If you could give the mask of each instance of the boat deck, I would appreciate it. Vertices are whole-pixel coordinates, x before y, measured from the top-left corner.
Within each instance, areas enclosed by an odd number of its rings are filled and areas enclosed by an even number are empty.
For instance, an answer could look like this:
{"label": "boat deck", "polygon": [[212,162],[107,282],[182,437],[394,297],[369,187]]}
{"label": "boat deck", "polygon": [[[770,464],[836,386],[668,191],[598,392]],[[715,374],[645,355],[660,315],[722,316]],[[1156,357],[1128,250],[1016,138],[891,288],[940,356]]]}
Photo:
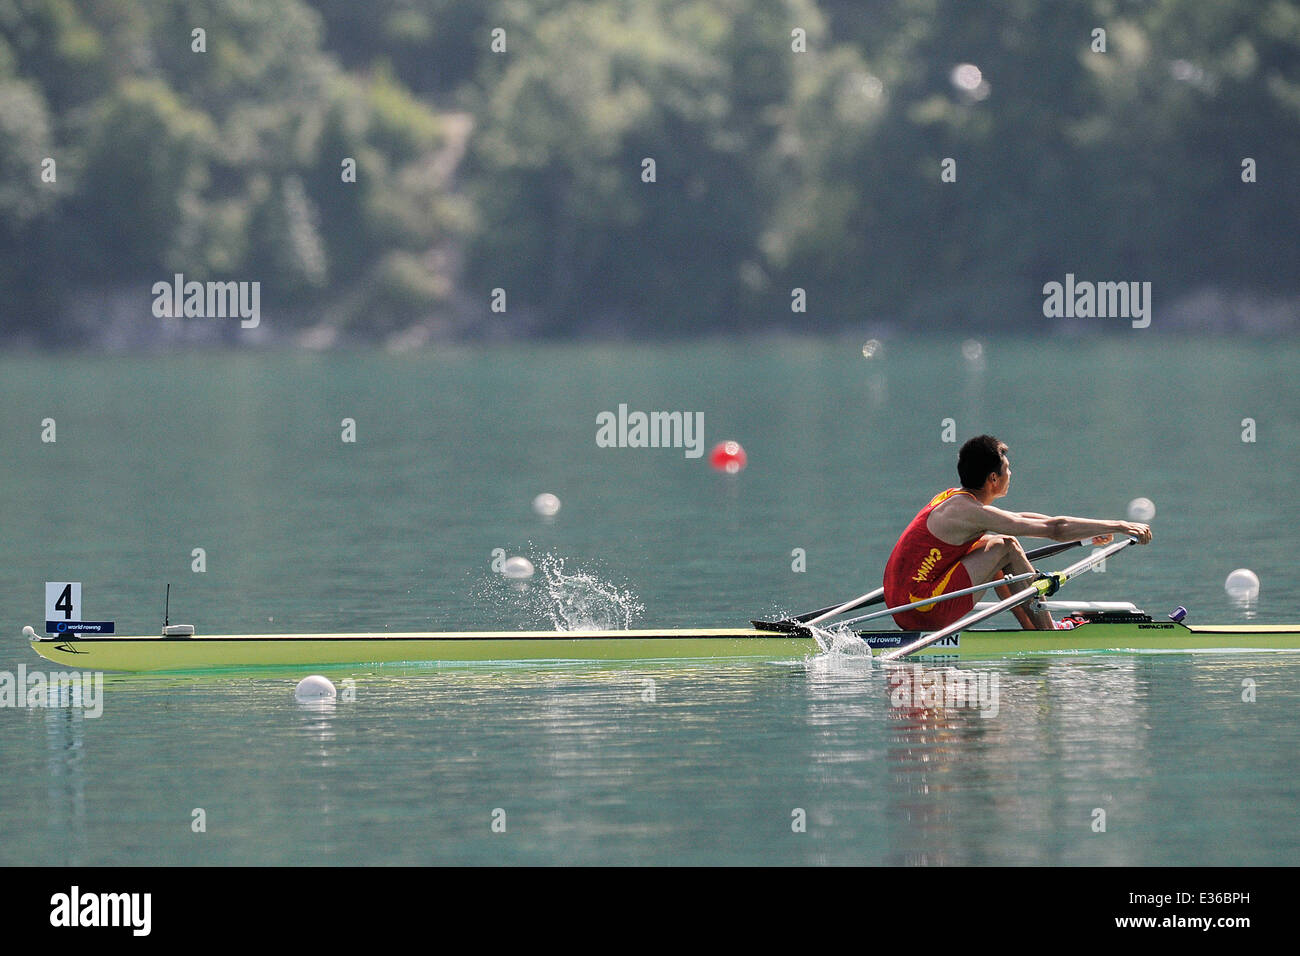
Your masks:
{"label": "boat deck", "polygon": [[[112,671],[187,671],[218,668],[327,666],[340,664],[725,659],[797,660],[819,654],[822,649],[811,636],[750,628],[604,630],[600,631],[423,632],[256,635],[224,635],[37,638],[30,643],[41,657],[68,667]],[[1300,650],[1300,625],[1248,625],[1188,626],[1180,623],[1129,620],[1120,622],[1094,621],[1069,630],[1044,632],[1015,629],[973,629],[960,632],[919,651],[915,657],[933,660],[1109,653],[1144,653]],[[895,648],[917,639],[918,632],[856,631],[875,653]]]}

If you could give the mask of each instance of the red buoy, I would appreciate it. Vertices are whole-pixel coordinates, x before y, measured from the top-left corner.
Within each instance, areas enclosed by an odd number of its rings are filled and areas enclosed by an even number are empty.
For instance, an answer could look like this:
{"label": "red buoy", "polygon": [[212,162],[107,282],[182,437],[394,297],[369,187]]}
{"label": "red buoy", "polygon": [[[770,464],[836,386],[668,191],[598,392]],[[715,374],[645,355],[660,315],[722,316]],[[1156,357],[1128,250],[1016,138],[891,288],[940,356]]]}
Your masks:
{"label": "red buoy", "polygon": [[713,448],[710,457],[710,463],[714,469],[730,474],[735,474],[742,470],[747,464],[747,456],[742,446],[736,441],[729,440],[720,443]]}

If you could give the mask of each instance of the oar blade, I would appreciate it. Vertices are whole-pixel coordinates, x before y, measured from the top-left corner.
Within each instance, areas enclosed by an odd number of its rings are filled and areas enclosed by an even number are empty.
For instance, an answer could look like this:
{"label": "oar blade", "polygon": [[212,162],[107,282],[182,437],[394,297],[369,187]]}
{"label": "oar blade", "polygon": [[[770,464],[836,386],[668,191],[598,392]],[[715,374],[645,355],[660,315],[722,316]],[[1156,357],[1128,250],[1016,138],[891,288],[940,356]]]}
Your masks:
{"label": "oar blade", "polygon": [[751,625],[756,629],[764,631],[786,633],[799,633],[808,629],[796,619],[785,619],[776,621],[751,620]]}

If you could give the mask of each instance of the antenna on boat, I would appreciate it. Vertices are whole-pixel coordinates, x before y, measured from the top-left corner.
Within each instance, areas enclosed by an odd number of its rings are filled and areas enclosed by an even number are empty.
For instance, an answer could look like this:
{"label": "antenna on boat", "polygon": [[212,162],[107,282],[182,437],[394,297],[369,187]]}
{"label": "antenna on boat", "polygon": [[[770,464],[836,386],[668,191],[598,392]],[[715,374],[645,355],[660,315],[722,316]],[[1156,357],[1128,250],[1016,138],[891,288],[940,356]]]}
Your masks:
{"label": "antenna on boat", "polygon": [[164,618],[164,625],[162,631],[162,637],[190,637],[194,635],[195,630],[193,625],[170,625],[169,618],[169,608],[170,584],[168,583],[166,592]]}

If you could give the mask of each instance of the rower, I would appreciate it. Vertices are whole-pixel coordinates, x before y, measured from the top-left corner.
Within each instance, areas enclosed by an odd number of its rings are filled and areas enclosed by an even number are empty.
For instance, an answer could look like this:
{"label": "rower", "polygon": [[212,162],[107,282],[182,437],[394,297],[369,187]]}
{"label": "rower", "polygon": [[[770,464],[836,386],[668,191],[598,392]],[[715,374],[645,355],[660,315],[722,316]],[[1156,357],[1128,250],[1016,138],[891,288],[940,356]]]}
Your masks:
{"label": "rower", "polygon": [[[1004,576],[1035,571],[1015,535],[1070,541],[1092,537],[1095,545],[1108,544],[1114,534],[1130,535],[1145,545],[1153,537],[1149,525],[1120,520],[1100,520],[1007,511],[993,506],[994,501],[1007,495],[1012,477],[1006,444],[987,434],[969,439],[960,449],[957,468],[962,487],[949,489],[935,496],[913,519],[898,540],[887,563],[884,576],[884,596],[888,606],[896,607],[961,589],[991,583],[1001,598],[1010,596],[1010,589],[994,584]],[[977,592],[967,596],[920,606],[893,615],[900,628],[911,631],[933,631],[954,623],[970,612],[981,595]],[[1028,608],[1018,606],[1012,610],[1024,629],[1054,629],[1050,613],[1036,602]]]}

